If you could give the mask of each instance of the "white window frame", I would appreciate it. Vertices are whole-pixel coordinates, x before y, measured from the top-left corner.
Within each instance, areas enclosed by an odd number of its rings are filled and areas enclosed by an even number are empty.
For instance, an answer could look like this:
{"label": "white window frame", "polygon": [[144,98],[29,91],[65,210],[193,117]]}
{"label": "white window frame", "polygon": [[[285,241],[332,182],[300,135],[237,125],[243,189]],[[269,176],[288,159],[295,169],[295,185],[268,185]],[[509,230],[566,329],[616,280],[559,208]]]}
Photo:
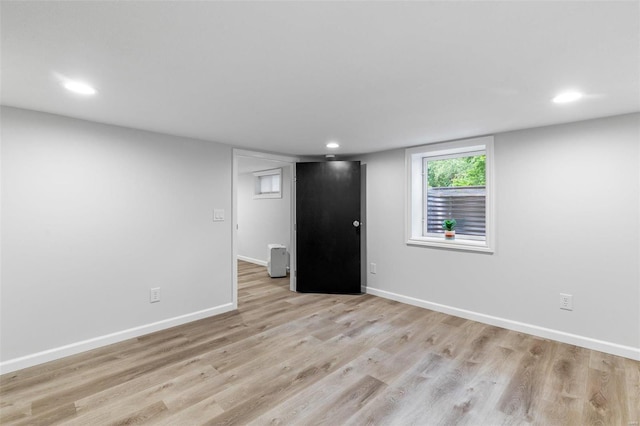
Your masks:
{"label": "white window frame", "polygon": [[[410,148],[405,151],[406,185],[406,239],[408,245],[436,247],[450,249],[493,253],[495,249],[494,186],[494,140],[493,136],[482,137],[443,143],[439,143]],[[448,156],[477,155],[479,151],[484,151],[486,158],[485,168],[486,178],[486,227],[484,240],[469,236],[458,235],[452,240],[445,239],[443,235],[423,235],[424,231],[426,189],[425,180],[423,176],[423,166],[425,158],[434,159],[442,159]]]}
{"label": "white window frame", "polygon": [[[282,168],[253,172],[254,180],[254,199],[265,199],[282,198]],[[279,191],[275,192],[271,192],[265,193],[261,192],[261,178],[268,176],[275,176],[275,175],[279,176]]]}

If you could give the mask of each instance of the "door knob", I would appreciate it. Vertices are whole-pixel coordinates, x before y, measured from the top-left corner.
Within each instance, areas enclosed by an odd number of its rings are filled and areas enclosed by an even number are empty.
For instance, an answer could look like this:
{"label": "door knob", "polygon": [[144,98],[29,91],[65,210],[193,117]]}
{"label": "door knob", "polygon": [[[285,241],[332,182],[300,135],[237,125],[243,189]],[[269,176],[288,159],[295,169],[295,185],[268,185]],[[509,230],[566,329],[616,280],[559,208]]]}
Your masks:
{"label": "door knob", "polygon": [[360,222],[358,220],[354,220],[356,221],[353,221],[353,226],[357,228],[358,227],[360,226]]}

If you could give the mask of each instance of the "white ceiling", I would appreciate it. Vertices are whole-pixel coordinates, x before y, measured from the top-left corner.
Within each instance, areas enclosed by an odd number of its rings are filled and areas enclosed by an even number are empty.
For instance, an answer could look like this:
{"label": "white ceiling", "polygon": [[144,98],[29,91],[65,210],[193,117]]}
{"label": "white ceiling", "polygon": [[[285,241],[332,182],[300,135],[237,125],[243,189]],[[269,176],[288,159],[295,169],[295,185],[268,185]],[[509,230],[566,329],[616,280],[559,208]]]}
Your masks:
{"label": "white ceiling", "polygon": [[[324,154],[326,140],[337,139],[342,145],[337,154],[355,154],[518,129],[640,111],[640,43],[639,2],[143,2],[1,2],[2,72],[1,100],[3,104],[125,126],[215,141],[252,149],[298,155]],[[96,86],[99,94],[88,99],[63,91],[60,78],[80,78]],[[587,94],[581,102],[568,105],[552,104],[549,99],[564,89],[579,89]]]}

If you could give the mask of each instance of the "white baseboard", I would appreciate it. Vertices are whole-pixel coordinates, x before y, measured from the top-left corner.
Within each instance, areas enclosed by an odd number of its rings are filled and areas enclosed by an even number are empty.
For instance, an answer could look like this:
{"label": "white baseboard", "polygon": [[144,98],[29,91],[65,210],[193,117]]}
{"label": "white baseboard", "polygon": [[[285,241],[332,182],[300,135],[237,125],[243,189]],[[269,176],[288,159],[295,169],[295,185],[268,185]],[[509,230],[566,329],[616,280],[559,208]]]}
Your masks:
{"label": "white baseboard", "polygon": [[0,374],[4,374],[76,354],[147,334],[201,319],[231,311],[234,308],[232,303],[226,304],[145,325],[78,342],[17,358],[6,361],[0,363]]}
{"label": "white baseboard", "polygon": [[240,260],[252,263],[266,267],[267,267],[267,261],[256,259],[244,256],[238,255],[237,257],[239,261]]}
{"label": "white baseboard", "polygon": [[491,325],[569,344],[603,352],[640,361],[640,348],[621,345],[615,343],[604,341],[529,324],[488,315],[427,301],[382,290],[370,287],[367,287],[367,293],[388,299],[412,305]]}

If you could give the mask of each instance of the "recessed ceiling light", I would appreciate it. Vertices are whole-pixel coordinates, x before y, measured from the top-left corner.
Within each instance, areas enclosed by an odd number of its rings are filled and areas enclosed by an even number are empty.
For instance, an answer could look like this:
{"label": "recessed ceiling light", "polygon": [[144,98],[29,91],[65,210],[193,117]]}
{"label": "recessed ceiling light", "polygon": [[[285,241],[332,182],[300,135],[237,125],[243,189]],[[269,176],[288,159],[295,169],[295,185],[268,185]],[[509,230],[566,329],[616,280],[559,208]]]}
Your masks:
{"label": "recessed ceiling light", "polygon": [[560,94],[553,98],[553,102],[556,103],[566,103],[575,101],[583,97],[583,94],[578,92],[565,92]]}
{"label": "recessed ceiling light", "polygon": [[333,141],[326,144],[326,147],[330,149],[334,149],[339,148],[340,145],[337,142]]}
{"label": "recessed ceiling light", "polygon": [[66,80],[63,85],[66,89],[75,93],[86,95],[92,95],[96,94],[96,90],[88,84],[78,81],[70,80]]}

